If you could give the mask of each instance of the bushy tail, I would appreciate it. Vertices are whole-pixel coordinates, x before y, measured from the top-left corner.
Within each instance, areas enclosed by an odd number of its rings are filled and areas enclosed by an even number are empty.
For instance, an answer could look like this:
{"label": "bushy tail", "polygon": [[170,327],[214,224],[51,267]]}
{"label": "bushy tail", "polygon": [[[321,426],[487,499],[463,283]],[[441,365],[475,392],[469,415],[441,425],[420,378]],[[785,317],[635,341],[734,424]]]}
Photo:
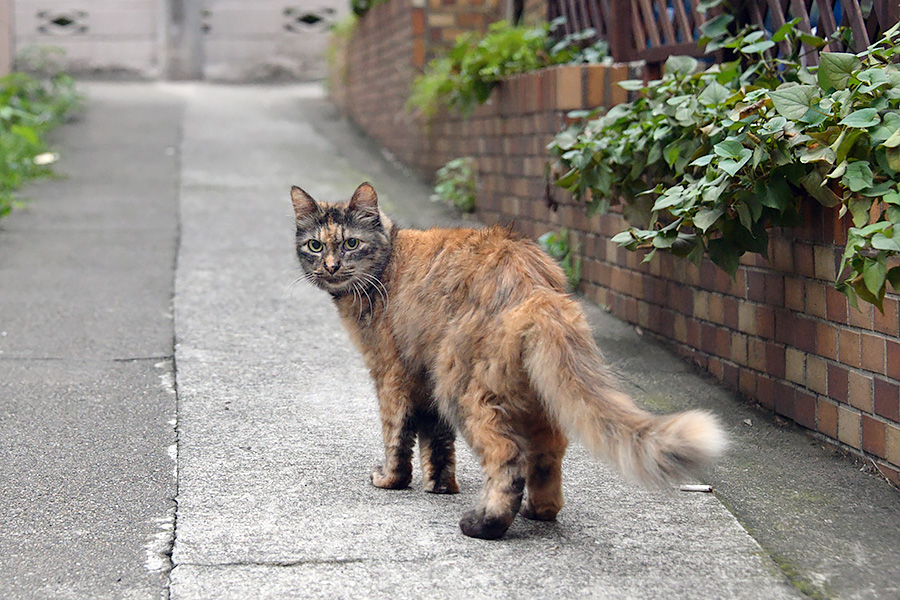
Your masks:
{"label": "bushy tail", "polygon": [[565,299],[560,307],[560,297],[548,294],[545,298],[537,294],[522,308],[528,313],[528,324],[521,330],[524,335],[523,359],[530,379],[546,407],[568,431],[576,434],[592,453],[617,467],[626,478],[656,488],[680,481],[721,454],[726,445],[726,436],[713,414],[695,410],[658,417],[637,407],[628,395],[621,390],[604,365],[580,306],[574,300]]}

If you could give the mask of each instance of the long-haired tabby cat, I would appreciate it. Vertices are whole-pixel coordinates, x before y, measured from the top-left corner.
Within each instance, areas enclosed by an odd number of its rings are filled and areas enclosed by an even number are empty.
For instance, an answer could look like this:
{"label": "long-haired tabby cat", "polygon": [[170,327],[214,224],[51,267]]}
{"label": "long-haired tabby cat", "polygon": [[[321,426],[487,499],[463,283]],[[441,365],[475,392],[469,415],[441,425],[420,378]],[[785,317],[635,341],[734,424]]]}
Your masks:
{"label": "long-haired tabby cat", "polygon": [[601,358],[578,302],[566,294],[564,273],[539,247],[504,228],[407,230],[397,228],[379,208],[374,187],[363,182],[347,203],[318,203],[297,186],[290,190],[296,217],[296,252],[307,279],[331,295],[343,322],[364,357],[376,387],[380,409],[385,457],[371,474],[371,482],[379,488],[405,488],[411,483],[413,444],[418,439],[424,490],[435,493],[456,493],[454,440],[457,429],[479,457],[486,478],[479,502],[458,524],[465,535],[491,540],[502,536],[518,513],[529,519],[553,520],[562,507],[561,463],[567,444],[566,432],[575,433],[594,454],[609,461],[629,478],[650,486],[661,486],[712,460],[725,446],[725,437],[714,416],[696,411],[658,417],[639,409],[614,381]]}

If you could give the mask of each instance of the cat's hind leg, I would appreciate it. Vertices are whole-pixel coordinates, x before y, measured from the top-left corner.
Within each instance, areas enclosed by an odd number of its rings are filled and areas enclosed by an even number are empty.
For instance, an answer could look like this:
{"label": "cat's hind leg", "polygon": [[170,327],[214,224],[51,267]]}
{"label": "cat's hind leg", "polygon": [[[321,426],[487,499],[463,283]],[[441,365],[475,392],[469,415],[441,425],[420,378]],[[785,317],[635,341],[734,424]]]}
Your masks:
{"label": "cat's hind leg", "polygon": [[456,465],[454,444],[455,440],[455,432],[440,416],[436,410],[421,410],[417,415],[418,434],[420,459],[424,491],[431,493],[444,494],[457,494],[459,490],[455,475],[455,469]]}
{"label": "cat's hind leg", "polygon": [[471,447],[480,458],[485,477],[481,498],[476,508],[464,514],[459,524],[462,531],[467,536],[485,539],[498,539],[506,532],[517,514],[521,504],[525,482],[525,458],[522,440],[512,432],[505,406],[498,398],[488,393],[470,393],[459,402],[466,412],[464,432]]}
{"label": "cat's hind leg", "polygon": [[521,509],[521,515],[529,519],[550,521],[554,519],[564,504],[561,481],[561,464],[568,442],[566,436],[560,429],[549,422],[545,417],[541,416],[533,422],[529,432],[526,477],[526,497]]}

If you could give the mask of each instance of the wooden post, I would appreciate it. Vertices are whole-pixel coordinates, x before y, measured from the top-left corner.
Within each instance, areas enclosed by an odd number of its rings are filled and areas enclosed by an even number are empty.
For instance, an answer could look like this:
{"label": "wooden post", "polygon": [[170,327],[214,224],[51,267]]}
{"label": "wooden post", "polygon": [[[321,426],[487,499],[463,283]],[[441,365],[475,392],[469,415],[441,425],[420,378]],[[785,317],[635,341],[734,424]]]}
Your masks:
{"label": "wooden post", "polygon": [[14,40],[13,11],[12,0],[0,0],[0,76],[6,75],[12,70],[14,54]]}
{"label": "wooden post", "polygon": [[627,62],[634,60],[635,54],[632,14],[632,7],[633,3],[629,0],[612,0],[609,2],[610,12],[606,25],[609,46],[613,59],[617,62]]}

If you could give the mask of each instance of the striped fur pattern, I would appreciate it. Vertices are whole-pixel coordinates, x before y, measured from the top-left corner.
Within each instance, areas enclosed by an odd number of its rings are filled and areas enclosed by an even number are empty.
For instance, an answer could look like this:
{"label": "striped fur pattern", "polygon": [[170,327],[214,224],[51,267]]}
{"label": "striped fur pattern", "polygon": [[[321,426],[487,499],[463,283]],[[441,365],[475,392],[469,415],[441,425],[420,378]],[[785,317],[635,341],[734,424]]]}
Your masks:
{"label": "striped fur pattern", "polygon": [[561,462],[571,433],[577,436],[594,454],[616,466],[629,479],[657,488],[694,473],[724,450],[725,437],[716,419],[706,412],[692,411],[659,417],[638,408],[617,384],[602,361],[579,303],[566,293],[564,273],[538,246],[505,228],[408,230],[396,228],[378,206],[375,190],[364,182],[346,204],[319,204],[299,188],[291,188],[297,223],[297,256],[308,280],[331,294],[346,328],[365,359],[377,390],[384,443],[384,461],[370,474],[373,485],[397,490],[411,483],[413,447],[418,438],[424,489],[434,493],[456,493],[454,438],[458,431],[479,457],[485,478],[480,500],[459,522],[464,535],[493,540],[502,536],[518,513],[529,519],[553,520],[562,507]]}

